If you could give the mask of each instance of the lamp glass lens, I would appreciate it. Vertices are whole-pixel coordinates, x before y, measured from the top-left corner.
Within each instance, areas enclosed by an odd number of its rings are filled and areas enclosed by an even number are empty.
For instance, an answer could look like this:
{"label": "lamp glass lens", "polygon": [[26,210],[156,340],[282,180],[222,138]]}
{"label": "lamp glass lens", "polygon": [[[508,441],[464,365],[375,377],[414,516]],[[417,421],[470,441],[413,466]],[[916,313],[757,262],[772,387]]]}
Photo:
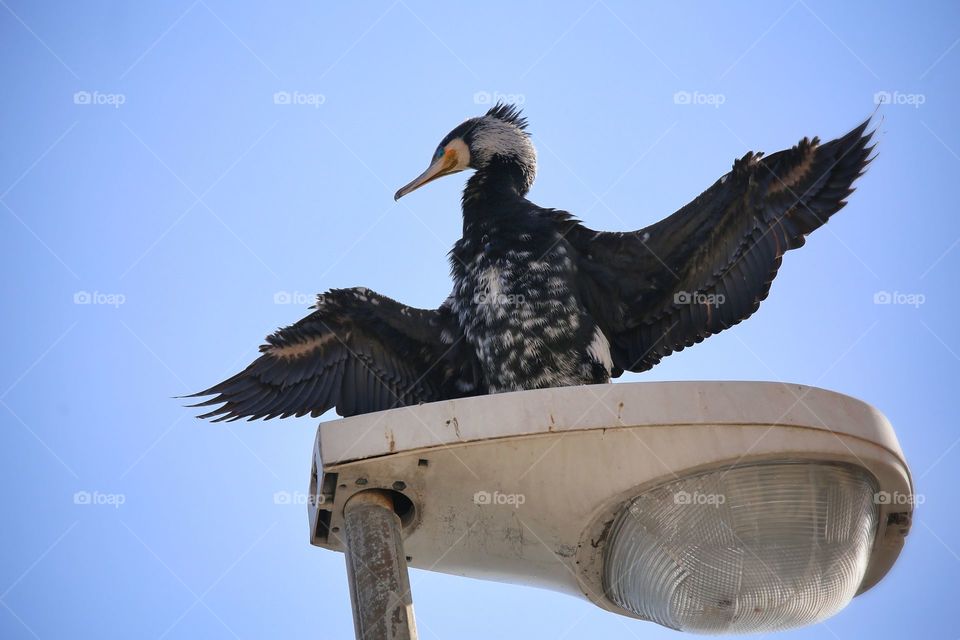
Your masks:
{"label": "lamp glass lens", "polygon": [[854,597],[865,574],[877,526],[876,485],[872,476],[860,467],[845,464],[784,462],[737,466],[686,477],[664,484],[633,499],[612,524],[604,554],[604,588],[610,600],[642,617],[674,629],[706,633],[744,633],[780,630],[818,622],[838,612]]}

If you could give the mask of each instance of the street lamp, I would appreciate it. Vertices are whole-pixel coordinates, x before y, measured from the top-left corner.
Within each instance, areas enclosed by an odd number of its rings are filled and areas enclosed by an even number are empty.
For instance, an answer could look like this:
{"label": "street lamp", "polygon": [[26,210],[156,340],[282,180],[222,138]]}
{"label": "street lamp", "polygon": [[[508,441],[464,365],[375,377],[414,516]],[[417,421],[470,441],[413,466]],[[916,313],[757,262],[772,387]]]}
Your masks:
{"label": "street lamp", "polygon": [[[891,426],[879,411],[851,397],[799,385],[747,382],[619,383],[527,391],[439,402],[323,423],[317,433],[310,503],[311,543],[348,554],[348,565],[365,568],[366,587],[380,603],[365,627],[355,568],[351,576],[358,633],[389,613],[415,635],[405,566],[552,589],[584,598],[609,611],[686,631],[714,633],[760,632],[796,627],[826,619],[878,582],[895,562],[910,527],[914,496],[909,471]],[[366,543],[361,554],[351,542],[364,527],[354,512],[373,501],[396,527],[395,544],[386,534]],[[379,574],[365,558],[371,544],[392,569]]]}

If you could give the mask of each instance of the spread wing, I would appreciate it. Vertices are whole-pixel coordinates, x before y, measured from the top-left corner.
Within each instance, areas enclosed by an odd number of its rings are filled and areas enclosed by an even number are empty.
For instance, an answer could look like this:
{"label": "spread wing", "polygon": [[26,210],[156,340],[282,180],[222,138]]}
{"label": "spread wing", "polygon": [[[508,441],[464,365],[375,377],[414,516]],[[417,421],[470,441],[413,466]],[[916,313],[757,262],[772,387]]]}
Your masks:
{"label": "spread wing", "polygon": [[192,406],[222,405],[198,417],[219,421],[311,415],[315,418],[334,406],[341,417],[484,392],[470,351],[465,349],[449,309],[427,310],[412,308],[363,288],[333,290],[319,297],[313,313],[296,323],[272,334],[260,348],[262,355],[240,373],[193,396],[215,396]]}
{"label": "spread wing", "polygon": [[754,313],[768,293],[786,251],[803,246],[806,235],[817,229],[844,206],[853,184],[872,159],[868,121],[844,136],[826,143],[805,139],[793,148],[769,155],[750,153],[735,162],[732,170],[697,198],[666,219],[638,231],[622,233],[594,232],[563,213],[555,213],[567,238],[578,253],[583,300],[610,340],[616,376],[625,371],[646,371],[668,355],[738,323]]}

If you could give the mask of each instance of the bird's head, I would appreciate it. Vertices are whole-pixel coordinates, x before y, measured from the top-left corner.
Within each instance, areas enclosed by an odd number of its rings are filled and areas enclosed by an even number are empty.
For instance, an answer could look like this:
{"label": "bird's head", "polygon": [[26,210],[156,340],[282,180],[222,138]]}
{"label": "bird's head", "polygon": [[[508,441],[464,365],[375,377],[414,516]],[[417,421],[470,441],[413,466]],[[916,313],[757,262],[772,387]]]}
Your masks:
{"label": "bird's head", "polygon": [[507,181],[522,195],[528,191],[534,180],[536,169],[536,153],[526,129],[527,123],[517,106],[499,103],[484,115],[467,120],[455,128],[443,138],[433,155],[429,167],[419,176],[396,192],[395,200],[440,177],[468,169],[491,173],[498,172],[503,174],[497,177]]}

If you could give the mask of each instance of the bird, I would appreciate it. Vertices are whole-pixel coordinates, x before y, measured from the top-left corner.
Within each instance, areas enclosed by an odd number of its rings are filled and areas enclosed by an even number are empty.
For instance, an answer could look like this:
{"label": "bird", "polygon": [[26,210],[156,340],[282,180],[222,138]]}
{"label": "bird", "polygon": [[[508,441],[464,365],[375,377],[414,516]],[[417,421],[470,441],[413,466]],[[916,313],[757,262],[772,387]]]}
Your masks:
{"label": "bird", "polygon": [[591,230],[566,210],[540,207],[526,198],[537,173],[537,156],[525,117],[516,105],[499,102],[481,116],[470,118],[450,131],[438,145],[425,171],[395,193],[396,200],[443,176],[472,170],[461,196],[463,231],[449,254],[453,287],[438,309],[413,308],[363,287],[333,289],[319,295],[309,315],[267,337],[258,357],[241,372],[189,398],[213,396],[190,407],[216,407],[197,417],[223,421],[319,416],[332,408],[343,417],[442,400],[504,392],[609,382],[626,372],[645,372],[666,357],[750,318],[768,294],[785,252],[804,246],[805,238],[845,206],[854,184],[874,157],[869,118],[845,135],[827,142],[804,137],[796,146],[768,155],[752,151],[735,160],[731,169],[691,202],[660,221],[635,231],[609,232]]}

